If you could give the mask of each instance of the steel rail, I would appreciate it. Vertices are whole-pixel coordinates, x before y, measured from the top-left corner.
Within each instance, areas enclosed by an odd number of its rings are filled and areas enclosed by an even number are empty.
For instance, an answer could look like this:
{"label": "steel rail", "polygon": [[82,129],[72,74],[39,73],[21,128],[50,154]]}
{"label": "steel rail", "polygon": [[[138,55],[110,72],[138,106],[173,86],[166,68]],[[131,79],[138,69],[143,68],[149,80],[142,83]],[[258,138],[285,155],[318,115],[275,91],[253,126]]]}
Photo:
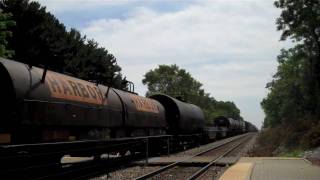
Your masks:
{"label": "steel rail", "polygon": [[137,180],[144,180],[148,178],[152,177],[176,166],[181,163],[185,162],[193,158],[201,155],[218,148],[226,145],[240,139],[248,136],[248,134],[246,134],[244,135],[239,137],[231,140],[229,141],[218,145],[205,150],[190,157],[183,159],[183,160],[172,163],[159,169],[149,173],[136,178],[134,179]]}
{"label": "steel rail", "polygon": [[237,144],[233,146],[225,152],[218,157],[214,159],[208,164],[196,172],[192,175],[187,178],[187,180],[194,180],[196,179],[209,169],[210,167],[222,158],[224,157],[235,149],[237,148],[245,142],[248,138],[246,138],[248,137],[244,138],[244,140]]}

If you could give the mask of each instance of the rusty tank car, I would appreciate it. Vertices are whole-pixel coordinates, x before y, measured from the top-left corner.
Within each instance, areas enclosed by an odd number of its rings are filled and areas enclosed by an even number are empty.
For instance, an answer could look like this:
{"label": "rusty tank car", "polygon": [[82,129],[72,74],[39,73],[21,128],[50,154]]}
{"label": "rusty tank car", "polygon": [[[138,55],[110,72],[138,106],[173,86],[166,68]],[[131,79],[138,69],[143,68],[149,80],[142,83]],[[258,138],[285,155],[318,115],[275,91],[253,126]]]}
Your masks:
{"label": "rusty tank car", "polygon": [[112,138],[153,135],[165,134],[166,123],[164,107],[157,101],[131,93],[100,85],[48,70],[43,78],[44,69],[39,68],[14,61],[0,58],[0,77],[2,85],[0,94],[2,107],[1,110],[2,117],[0,123],[0,143],[17,143],[68,140],[99,138]]}

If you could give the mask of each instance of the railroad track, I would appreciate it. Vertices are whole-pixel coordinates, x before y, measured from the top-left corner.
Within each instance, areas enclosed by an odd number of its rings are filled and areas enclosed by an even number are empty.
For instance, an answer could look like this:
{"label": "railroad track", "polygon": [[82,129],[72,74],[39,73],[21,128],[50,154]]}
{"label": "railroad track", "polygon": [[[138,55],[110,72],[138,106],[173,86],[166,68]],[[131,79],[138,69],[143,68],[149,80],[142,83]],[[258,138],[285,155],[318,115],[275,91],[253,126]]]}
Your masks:
{"label": "railroad track", "polygon": [[[68,152],[72,152],[72,150],[67,151],[56,151],[46,148],[50,152],[44,152],[41,148],[38,152],[36,148],[34,148],[34,151],[29,151],[35,153],[27,153],[21,150],[28,150],[28,148],[24,148],[25,146],[22,148],[17,150],[17,153],[9,154],[9,156],[1,156],[0,160],[0,167],[1,171],[0,173],[0,177],[6,179],[30,179],[34,180],[49,179],[87,179],[87,178],[104,172],[105,173],[110,171],[116,167],[124,164],[129,162],[133,160],[141,159],[145,155],[142,153],[136,154],[133,156],[123,156],[108,158],[94,159],[82,162],[74,163],[61,163],[61,154],[68,154]],[[133,141],[118,145],[125,146],[123,145],[132,147],[139,146],[144,146],[143,141]],[[83,149],[89,149],[85,151],[92,151],[101,149],[100,146],[93,147],[83,146],[82,150]],[[102,149],[112,148],[112,147],[117,149],[117,145],[113,146],[108,146]],[[79,152],[82,149],[77,149]],[[111,152],[106,154],[110,154],[112,151]],[[21,159],[21,162],[18,160]]]}
{"label": "railroad track", "polygon": [[[153,136],[107,140],[88,140],[69,142],[41,143],[35,144],[4,145],[0,147],[0,177],[4,179],[85,179],[101,172],[108,172],[128,162],[146,157],[146,147],[149,144],[155,144],[155,142],[161,142],[171,136],[165,135],[161,136]],[[62,163],[60,159],[66,155],[70,155],[72,157],[96,157],[90,161],[75,163]],[[138,151],[129,156],[120,156],[119,158],[115,158],[114,154],[116,153],[127,152],[129,149]],[[107,158],[100,158],[102,155],[108,155]],[[114,157],[110,158],[109,159],[109,155]]]}
{"label": "railroad track", "polygon": [[1,173],[0,177],[4,179],[11,179],[40,180],[55,179],[53,180],[60,179],[70,179],[75,180],[86,179],[98,176],[104,174],[109,173],[117,169],[122,166],[126,165],[135,160],[139,160],[144,158],[144,154],[140,153],[133,156],[115,157],[116,158],[106,159],[106,158],[99,160],[89,160],[85,162],[68,163],[62,164],[56,163],[39,165],[35,166],[30,166],[23,169],[16,170],[12,170],[12,172],[8,172],[4,174]]}
{"label": "railroad track", "polygon": [[[156,179],[162,179],[160,178],[169,179],[184,179],[193,180],[198,178],[205,173],[208,169],[213,167],[218,161],[229,154],[233,152],[243,144],[249,140],[252,136],[248,134],[232,140],[207,149],[190,157],[184,159],[180,161],[172,163],[159,169],[149,173],[136,178],[135,180]],[[207,158],[211,158],[209,163],[202,167],[183,167],[183,164],[195,158],[200,156],[206,156]]]}

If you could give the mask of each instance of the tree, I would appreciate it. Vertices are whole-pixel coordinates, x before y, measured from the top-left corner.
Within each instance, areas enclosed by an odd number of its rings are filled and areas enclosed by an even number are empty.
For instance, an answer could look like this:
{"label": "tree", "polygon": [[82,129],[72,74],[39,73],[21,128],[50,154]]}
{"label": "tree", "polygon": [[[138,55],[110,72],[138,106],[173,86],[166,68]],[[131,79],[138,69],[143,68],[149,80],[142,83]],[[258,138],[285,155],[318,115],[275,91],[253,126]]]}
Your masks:
{"label": "tree", "polygon": [[12,58],[15,60],[32,65],[42,66],[47,65],[50,69],[61,72],[70,74],[81,79],[95,81],[109,86],[112,78],[112,86],[115,87],[124,89],[125,87],[121,72],[121,68],[116,64],[116,58],[105,49],[106,48],[99,47],[98,43],[93,40],[88,39],[80,34],[77,30],[73,29],[67,31],[64,25],[37,2],[26,0],[2,0],[0,3],[0,8],[3,9],[3,12],[12,14],[12,19],[16,22],[16,26],[9,28],[13,35],[11,38],[8,38],[8,47],[16,52]]}
{"label": "tree", "polygon": [[217,101],[207,93],[201,88],[202,84],[191,76],[192,75],[185,70],[180,68],[176,64],[172,65],[159,65],[159,67],[146,73],[143,80],[142,79],[143,84],[148,86],[148,91],[146,95],[147,96],[157,93],[163,93],[175,97],[179,97],[186,101],[197,105],[202,108],[206,119],[208,123],[212,123],[212,120],[216,117],[222,115],[234,118],[235,119],[243,119],[240,115],[240,111],[233,102],[229,102]]}
{"label": "tree", "polygon": [[234,103],[229,101],[223,102],[225,101],[217,101],[214,105],[211,111],[213,113],[212,116],[212,117],[223,116],[221,115],[225,116],[230,117],[236,120],[243,120],[243,119],[240,115],[240,111]]}
{"label": "tree", "polygon": [[286,40],[288,37],[298,42],[304,42],[302,43],[308,47],[306,48],[312,51],[319,57],[320,53],[320,10],[319,12],[320,6],[320,0],[279,0],[274,3],[276,7],[282,9],[281,15],[276,22],[278,30],[281,30],[282,32],[281,40]]}
{"label": "tree", "polygon": [[316,115],[320,118],[320,96],[318,92],[320,92],[320,10],[320,0],[279,0],[274,3],[276,7],[282,9],[282,12],[280,16],[277,20],[277,28],[282,31],[281,40],[285,40],[289,38],[303,46],[298,47],[304,52],[304,67],[303,71],[305,83],[305,91],[307,91],[310,100],[308,103],[313,105],[309,107],[309,113]]}
{"label": "tree", "polygon": [[12,16],[13,15],[4,13],[0,10],[0,57],[11,58],[15,51],[9,50],[6,48],[8,43],[7,40],[7,38],[12,36],[12,34],[9,30],[8,32],[8,28],[15,25],[15,22],[12,20],[11,19]]}
{"label": "tree", "polygon": [[264,122],[264,127],[276,129],[283,131],[287,130],[289,133],[285,136],[291,138],[283,138],[283,145],[287,146],[292,145],[298,146],[304,144],[308,144],[308,146],[318,146],[320,142],[319,138],[316,138],[320,132],[320,41],[320,1],[316,0],[279,0],[274,3],[276,7],[282,10],[280,17],[276,21],[278,30],[282,31],[281,40],[291,39],[295,43],[294,47],[287,50],[282,50],[278,58],[279,65],[276,73],[273,77],[273,80],[266,85],[269,90],[268,96],[260,103],[266,115]]}
{"label": "tree", "polygon": [[304,93],[304,78],[303,74],[304,62],[303,60],[304,54],[301,50],[301,46],[297,46],[297,47],[286,50],[283,49],[278,57],[278,64],[279,62],[277,73],[273,77],[273,81],[267,84],[267,88],[271,91],[266,98],[264,98],[261,104],[266,114],[266,118],[264,122],[264,127],[275,127],[282,123],[293,123],[297,119],[301,118],[304,113],[304,110],[309,106],[306,101],[306,93]]}
{"label": "tree", "polygon": [[151,70],[145,74],[145,78],[142,80],[143,84],[148,86],[148,90],[147,95],[152,95],[150,94],[161,92],[175,97],[179,96],[183,99],[187,101],[191,101],[199,95],[201,88],[202,84],[191,77],[190,73],[186,72],[184,69],[180,69],[177,65],[159,65],[159,68],[155,69],[156,70]]}
{"label": "tree", "polygon": [[276,22],[278,30],[282,31],[281,40],[291,39],[298,43],[295,47],[282,51],[278,58],[278,62],[279,64],[277,73],[275,74],[271,83],[268,83],[267,87],[270,91],[267,97],[262,102],[262,107],[266,113],[265,126],[275,126],[286,121],[296,119],[300,119],[306,115],[316,117],[308,119],[316,119],[320,117],[320,35],[320,1],[316,0],[279,0],[274,3],[276,7],[282,9],[282,13]]}

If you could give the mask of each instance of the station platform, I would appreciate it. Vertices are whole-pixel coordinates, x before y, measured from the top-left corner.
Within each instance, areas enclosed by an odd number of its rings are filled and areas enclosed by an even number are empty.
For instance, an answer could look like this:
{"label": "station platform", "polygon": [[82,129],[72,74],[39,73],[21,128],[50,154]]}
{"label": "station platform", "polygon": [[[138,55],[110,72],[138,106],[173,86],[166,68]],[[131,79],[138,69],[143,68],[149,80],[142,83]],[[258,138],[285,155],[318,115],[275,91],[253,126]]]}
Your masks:
{"label": "station platform", "polygon": [[311,164],[308,160],[301,158],[295,158],[273,157],[242,157],[237,163],[232,166],[226,171],[223,173],[219,180],[320,180],[320,167]]}

